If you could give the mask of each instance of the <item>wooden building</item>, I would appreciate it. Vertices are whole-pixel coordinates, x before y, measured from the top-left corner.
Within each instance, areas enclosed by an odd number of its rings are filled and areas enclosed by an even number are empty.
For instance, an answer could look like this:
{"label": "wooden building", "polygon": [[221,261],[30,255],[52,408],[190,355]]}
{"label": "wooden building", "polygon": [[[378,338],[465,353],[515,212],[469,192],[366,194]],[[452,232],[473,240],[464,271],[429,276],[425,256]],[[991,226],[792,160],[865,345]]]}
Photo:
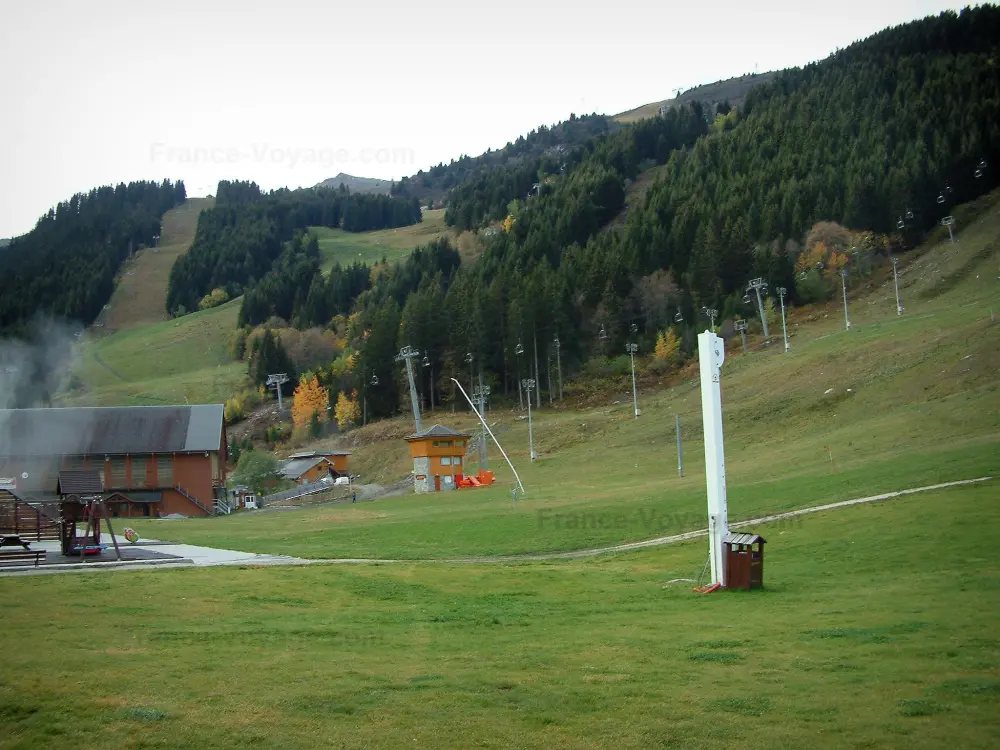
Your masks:
{"label": "wooden building", "polygon": [[325,477],[336,478],[349,475],[349,463],[350,451],[317,451],[292,454],[280,469],[281,475],[299,484],[310,484],[320,480]]}
{"label": "wooden building", "polygon": [[434,426],[405,438],[408,443],[413,461],[414,492],[421,493],[454,490],[463,475],[463,462],[466,451],[467,442],[471,436],[469,433],[462,433],[436,423]]}
{"label": "wooden building", "polygon": [[0,448],[0,479],[13,481],[18,495],[28,501],[50,502],[58,496],[59,472],[78,470],[96,470],[101,478],[111,511],[118,516],[210,515],[216,512],[216,499],[225,497],[227,447],[222,404],[186,406],[97,407],[0,410],[0,418],[9,437]]}

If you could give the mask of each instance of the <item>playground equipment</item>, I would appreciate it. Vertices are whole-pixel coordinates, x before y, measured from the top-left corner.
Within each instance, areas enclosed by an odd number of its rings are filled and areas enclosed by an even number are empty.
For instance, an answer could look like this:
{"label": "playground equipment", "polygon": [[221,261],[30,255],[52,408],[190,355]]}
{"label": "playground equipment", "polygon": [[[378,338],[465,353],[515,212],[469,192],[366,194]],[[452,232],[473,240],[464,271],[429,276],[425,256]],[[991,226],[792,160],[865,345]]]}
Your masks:
{"label": "playground equipment", "polygon": [[[60,505],[61,514],[60,533],[62,554],[69,556],[88,556],[101,554],[109,545],[101,543],[100,521],[105,521],[118,560],[122,559],[120,550],[104,500],[101,496],[71,496],[63,499]],[[82,536],[77,536],[77,523],[85,521],[85,530]]]}

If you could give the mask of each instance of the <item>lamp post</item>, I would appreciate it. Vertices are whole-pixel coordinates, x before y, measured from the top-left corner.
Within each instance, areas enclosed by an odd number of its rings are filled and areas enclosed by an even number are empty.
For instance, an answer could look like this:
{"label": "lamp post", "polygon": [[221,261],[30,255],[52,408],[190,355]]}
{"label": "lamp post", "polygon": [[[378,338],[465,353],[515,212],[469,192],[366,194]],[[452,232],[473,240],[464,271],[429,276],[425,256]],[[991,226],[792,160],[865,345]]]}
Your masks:
{"label": "lamp post", "polygon": [[533,463],[536,459],[536,454],[533,445],[533,431],[531,407],[531,390],[536,387],[535,379],[529,378],[521,381],[521,384],[527,394],[529,433],[529,447],[530,459]]}
{"label": "lamp post", "polygon": [[638,406],[634,359],[635,354],[638,350],[638,344],[634,343],[628,343],[626,346],[626,351],[630,354],[632,377],[634,412],[634,417],[637,418],[640,416],[640,411]]}
{"label": "lamp post", "polygon": [[470,371],[470,383],[469,392],[472,393],[474,389],[474,373],[473,369],[474,359],[473,355],[470,350],[466,355],[465,360],[469,365]]}
{"label": "lamp post", "polygon": [[523,398],[523,391],[521,383],[520,358],[524,351],[523,345],[522,345],[519,340],[515,348],[515,352],[517,359],[518,386],[519,406],[519,410],[523,411],[524,407]]}
{"label": "lamp post", "polygon": [[891,259],[893,270],[895,293],[897,309],[897,315],[901,316],[903,312],[903,308],[901,304],[898,281],[898,258],[894,256]]}
{"label": "lamp post", "polygon": [[746,354],[748,350],[746,332],[748,325],[746,319],[737,319],[734,323],[735,330],[739,332],[741,336],[741,338],[743,353]]}
{"label": "lamp post", "polygon": [[756,300],[759,313],[765,338],[769,338],[769,332],[762,295],[767,293],[768,284],[763,278],[759,277],[751,280],[748,284],[747,293],[754,292],[756,296]]}
{"label": "lamp post", "polygon": [[848,306],[846,294],[846,280],[848,273],[847,269],[841,269],[840,273],[842,280],[843,299],[845,319],[845,330],[850,332],[851,326],[848,313]]}
{"label": "lamp post", "polygon": [[559,400],[563,401],[563,384],[561,368],[561,344],[558,335],[557,333],[553,341],[556,351],[558,380],[559,388]]}
{"label": "lamp post", "polygon": [[782,324],[784,347],[784,351],[787,353],[790,349],[787,332],[784,303],[784,298],[787,293],[787,289],[784,287],[778,287],[776,290],[779,296],[781,305],[781,312]]}

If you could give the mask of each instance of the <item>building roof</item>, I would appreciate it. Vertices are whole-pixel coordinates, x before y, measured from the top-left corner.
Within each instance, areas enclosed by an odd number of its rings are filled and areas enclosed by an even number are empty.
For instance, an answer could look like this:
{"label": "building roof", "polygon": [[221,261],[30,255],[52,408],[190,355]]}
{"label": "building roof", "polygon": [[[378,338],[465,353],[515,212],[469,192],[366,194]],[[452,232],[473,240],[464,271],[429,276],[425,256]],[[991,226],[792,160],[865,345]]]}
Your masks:
{"label": "building roof", "polygon": [[0,410],[0,455],[20,457],[66,455],[113,455],[155,453],[189,453],[221,450],[224,421],[223,404],[187,406],[89,407]]}
{"label": "building roof", "polygon": [[722,542],[725,544],[734,544],[747,545],[754,544],[758,542],[762,543],[766,543],[765,539],[759,535],[746,533],[729,533],[723,538]]}
{"label": "building roof", "polygon": [[100,472],[96,470],[68,470],[59,472],[58,479],[58,491],[60,495],[98,495],[104,493],[104,487]]}
{"label": "building roof", "polygon": [[446,438],[451,437],[471,437],[471,433],[459,432],[451,428],[438,424],[433,425],[433,426],[422,431],[406,437],[405,440],[411,440],[442,437]]}
{"label": "building roof", "polygon": [[329,456],[347,456],[351,455],[351,451],[341,450],[326,450],[322,451],[301,452],[289,455],[289,459],[312,458],[321,458]]}
{"label": "building roof", "polygon": [[291,479],[296,479],[321,462],[331,463],[325,457],[321,456],[309,458],[292,459],[286,462],[280,467],[279,471],[281,475]]}

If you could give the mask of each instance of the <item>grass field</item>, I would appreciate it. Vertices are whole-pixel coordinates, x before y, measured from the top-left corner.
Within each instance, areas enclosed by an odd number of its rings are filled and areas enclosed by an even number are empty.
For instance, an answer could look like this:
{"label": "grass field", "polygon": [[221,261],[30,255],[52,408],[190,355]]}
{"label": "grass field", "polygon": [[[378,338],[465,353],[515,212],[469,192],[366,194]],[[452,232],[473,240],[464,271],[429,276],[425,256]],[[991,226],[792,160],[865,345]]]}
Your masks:
{"label": "grass field", "polygon": [[0,687],[0,733],[4,747],[78,746],[87,748],[562,747],[993,747],[1000,724],[1000,644],[994,626],[1000,603],[1000,576],[993,530],[1000,524],[996,482],[809,516],[800,525],[758,529],[768,538],[764,592],[697,595],[676,578],[697,578],[705,558],[704,541],[605,559],[528,565],[405,564],[346,567],[207,569],[0,579],[5,612],[0,644],[5,655]]}
{"label": "grass field", "polygon": [[444,222],[444,209],[424,210],[422,222],[413,226],[360,233],[355,233],[323,227],[313,227],[309,230],[318,237],[325,272],[336,263],[344,265],[356,262],[371,264],[381,261],[383,257],[391,262],[405,258],[414,248],[444,236],[454,237]]}
{"label": "grass field", "polygon": [[172,320],[136,327],[84,343],[76,372],[84,387],[67,395],[66,403],[76,405],[152,405],[166,403],[190,403],[223,402],[246,378],[246,365],[229,359],[227,345],[230,333],[235,327],[240,301],[234,300],[225,305]]}
{"label": "grass field", "polygon": [[124,265],[106,316],[106,326],[109,331],[126,329],[166,320],[165,300],[169,274],[175,260],[186,252],[194,238],[198,217],[202,211],[214,206],[214,198],[190,198],[181,205],[164,214],[160,240],[157,248],[148,248],[138,253],[133,261]]}
{"label": "grass field", "polygon": [[[643,417],[633,420],[628,385],[610,405],[574,410],[544,407],[535,414],[536,464],[527,462],[527,424],[511,412],[492,415],[529,492],[514,506],[509,497],[512,475],[492,457],[500,482],[495,488],[290,511],[132,524],[143,536],[310,557],[400,558],[400,563],[165,570],[1,578],[0,747],[174,748],[481,747],[994,747],[1000,726],[1000,565],[995,538],[1000,522],[1000,479],[830,511],[753,529],[767,537],[763,592],[697,595],[690,588],[707,560],[705,539],[643,551],[575,560],[489,563],[463,557],[586,548],[665,535],[706,526],[699,393],[692,374],[665,391],[649,376],[640,397]],[[897,318],[891,280],[884,272],[850,294],[853,330],[845,333],[839,305],[793,312],[791,353],[755,340],[751,355],[730,349],[722,369],[729,511],[731,520],[957,479],[1000,475],[1000,325],[990,314],[1000,311],[1000,206],[989,201],[964,219],[958,244],[931,244],[903,260],[901,283],[906,315]],[[95,346],[118,346],[107,361],[132,362],[120,375],[138,379],[153,371],[186,383],[183,361],[215,356],[212,316],[235,315],[233,304],[156,327],[153,339],[121,333]],[[405,447],[397,439],[363,445],[352,458],[363,475],[406,471]],[[673,414],[685,425],[685,478],[676,476]],[[406,430],[401,420],[367,427],[386,436]],[[469,418],[441,414],[424,419],[464,426]]]}

